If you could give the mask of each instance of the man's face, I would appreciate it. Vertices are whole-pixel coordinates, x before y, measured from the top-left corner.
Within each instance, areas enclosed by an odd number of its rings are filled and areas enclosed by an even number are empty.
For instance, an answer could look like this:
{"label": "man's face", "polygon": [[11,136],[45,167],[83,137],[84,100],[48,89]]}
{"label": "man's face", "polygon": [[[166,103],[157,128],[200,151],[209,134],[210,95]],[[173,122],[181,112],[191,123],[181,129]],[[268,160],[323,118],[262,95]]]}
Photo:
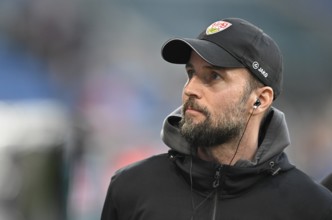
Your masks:
{"label": "man's face", "polygon": [[186,66],[186,70],[188,75],[188,80],[184,88],[182,100],[183,102],[183,116],[180,122],[180,132],[193,147],[212,147],[232,141],[237,140],[238,136],[242,133],[248,118],[248,105],[247,101],[250,94],[249,83],[250,73],[244,68],[222,68],[213,66],[205,61],[197,53],[192,52],[191,58]]}

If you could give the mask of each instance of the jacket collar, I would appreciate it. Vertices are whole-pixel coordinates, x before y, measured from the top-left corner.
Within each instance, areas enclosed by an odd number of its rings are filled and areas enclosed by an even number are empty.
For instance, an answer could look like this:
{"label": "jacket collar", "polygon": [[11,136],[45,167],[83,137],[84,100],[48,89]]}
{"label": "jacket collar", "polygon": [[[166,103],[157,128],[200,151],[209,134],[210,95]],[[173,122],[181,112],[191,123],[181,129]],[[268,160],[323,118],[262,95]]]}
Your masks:
{"label": "jacket collar", "polygon": [[218,190],[223,198],[234,197],[248,190],[267,176],[275,176],[283,172],[285,172],[293,168],[294,166],[290,164],[285,153],[280,153],[264,163],[249,167],[242,167],[223,165],[202,160],[194,156],[186,155],[177,152],[173,150],[169,150],[169,157],[175,164],[178,172],[182,175],[188,184],[198,193],[207,196],[212,192]]}

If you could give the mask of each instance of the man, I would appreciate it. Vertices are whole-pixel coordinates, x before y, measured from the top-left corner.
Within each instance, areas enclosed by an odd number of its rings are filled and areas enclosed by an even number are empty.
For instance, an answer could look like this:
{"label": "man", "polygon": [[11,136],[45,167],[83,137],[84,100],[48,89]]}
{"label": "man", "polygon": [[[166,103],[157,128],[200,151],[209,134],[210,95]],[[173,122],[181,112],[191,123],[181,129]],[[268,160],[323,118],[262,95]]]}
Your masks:
{"label": "man", "polygon": [[102,213],[102,220],[175,220],[205,219],[264,220],[324,220],[332,219],[332,195],[327,189],[315,183],[306,175],[290,164],[283,150],[290,144],[288,130],[283,113],[272,106],[273,101],[280,95],[282,84],[282,57],[279,49],[275,42],[258,28],[245,20],[234,18],[230,18],[213,23],[200,34],[197,39],[173,39],[165,43],[162,49],[162,56],[168,63],[185,64],[188,80],[183,91],[183,105],[172,113],[165,119],[162,132],[162,139],[171,150],[166,154],[161,154],[136,163],[117,172],[111,182]]}

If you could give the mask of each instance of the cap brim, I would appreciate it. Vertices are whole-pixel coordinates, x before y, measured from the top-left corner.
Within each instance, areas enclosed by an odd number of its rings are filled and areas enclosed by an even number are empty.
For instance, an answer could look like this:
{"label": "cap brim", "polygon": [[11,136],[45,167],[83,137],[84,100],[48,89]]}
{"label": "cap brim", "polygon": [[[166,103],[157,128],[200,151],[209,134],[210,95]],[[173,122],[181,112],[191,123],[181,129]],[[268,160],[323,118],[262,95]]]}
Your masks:
{"label": "cap brim", "polygon": [[162,57],[167,61],[171,63],[180,64],[186,64],[189,60],[191,55],[191,51],[194,51],[207,62],[214,66],[227,67],[244,67],[244,65],[225,50],[221,47],[215,44],[205,40],[182,38],[184,39],[175,38],[177,39],[172,39],[168,41],[163,45],[162,50]]}

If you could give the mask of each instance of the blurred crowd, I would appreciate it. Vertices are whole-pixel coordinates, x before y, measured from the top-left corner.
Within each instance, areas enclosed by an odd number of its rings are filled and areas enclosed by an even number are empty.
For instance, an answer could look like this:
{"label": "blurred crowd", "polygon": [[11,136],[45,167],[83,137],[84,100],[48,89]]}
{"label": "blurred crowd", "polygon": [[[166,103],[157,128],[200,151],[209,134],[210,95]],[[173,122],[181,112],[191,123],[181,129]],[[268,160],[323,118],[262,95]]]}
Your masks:
{"label": "blurred crowd", "polygon": [[[324,13],[324,6],[312,8],[306,0],[296,17],[279,5],[256,2],[248,7],[247,1],[224,1],[223,10],[217,10],[216,4],[223,5],[222,1],[208,0],[204,6],[196,2],[189,6],[187,0],[175,2],[132,1],[98,0],[94,1],[82,0],[0,0],[0,213],[0,220],[90,220],[99,218],[111,175],[120,167],[157,153],[168,151],[159,138],[163,118],[181,103],[181,91],[186,79],[182,66],[169,65],[160,58],[160,47],[169,37],[178,36],[196,37],[190,34],[199,32],[201,28],[221,17],[236,16],[248,19],[259,25],[267,25],[273,37],[279,42],[285,54],[285,93],[275,105],[286,113],[293,142],[292,149],[288,149],[292,161],[318,181],[332,171],[332,78],[328,58],[332,50],[330,35],[332,26],[326,27],[328,15]],[[307,9],[321,16],[303,21],[301,15],[308,17]],[[263,7],[267,11],[260,16],[252,12]],[[325,23],[314,25],[320,19]],[[242,10],[234,10],[235,6]],[[261,20],[265,16],[270,19]]]}

